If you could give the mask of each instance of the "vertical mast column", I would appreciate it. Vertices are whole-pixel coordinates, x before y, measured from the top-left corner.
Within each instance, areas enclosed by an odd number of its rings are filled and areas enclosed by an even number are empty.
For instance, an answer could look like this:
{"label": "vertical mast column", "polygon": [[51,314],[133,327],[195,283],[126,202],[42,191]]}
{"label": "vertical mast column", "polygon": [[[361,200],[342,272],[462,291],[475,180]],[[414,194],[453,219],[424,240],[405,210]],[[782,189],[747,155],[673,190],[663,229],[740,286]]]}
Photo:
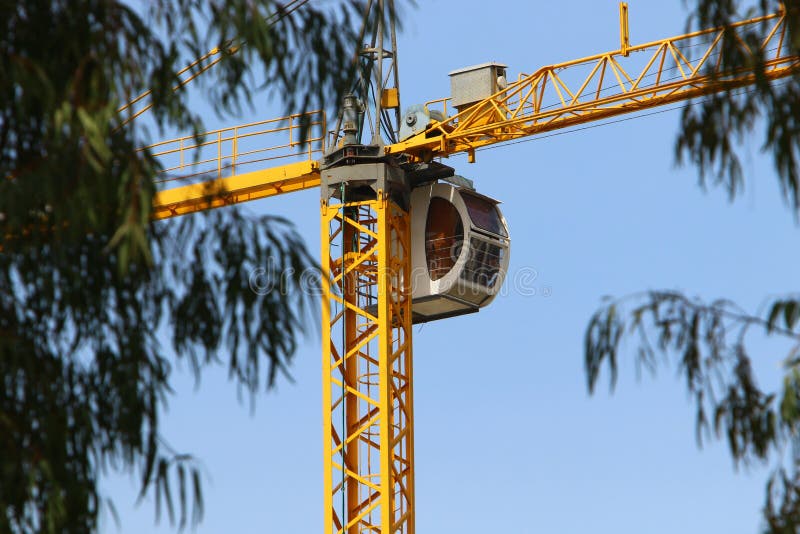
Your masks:
{"label": "vertical mast column", "polygon": [[411,276],[410,219],[408,211],[408,192],[403,171],[384,163],[366,163],[323,170],[322,204],[323,338],[323,403],[325,494],[325,534],[395,533],[414,534],[413,417],[411,321]]}

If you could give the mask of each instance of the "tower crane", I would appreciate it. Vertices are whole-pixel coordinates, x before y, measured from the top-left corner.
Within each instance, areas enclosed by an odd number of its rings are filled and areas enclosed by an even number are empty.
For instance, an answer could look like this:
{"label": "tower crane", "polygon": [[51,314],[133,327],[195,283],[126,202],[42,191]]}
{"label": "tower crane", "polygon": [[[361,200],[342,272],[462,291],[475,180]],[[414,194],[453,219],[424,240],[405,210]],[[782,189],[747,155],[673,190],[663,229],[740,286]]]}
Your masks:
{"label": "tower crane", "polygon": [[[326,533],[413,533],[415,526],[412,324],[474,312],[490,303],[502,284],[511,248],[508,227],[494,200],[484,196],[442,160],[461,153],[474,163],[477,149],[754,84],[756,79],[752,69],[727,69],[722,62],[722,46],[738,46],[745,57],[763,57],[765,76],[769,81],[794,74],[800,66],[800,58],[790,52],[786,11],[638,45],[630,45],[626,3],[620,5],[620,49],[509,76],[509,67],[495,61],[450,72],[451,95],[401,110],[396,31],[386,12],[394,11],[393,0],[369,0],[368,9],[381,11],[376,31],[357,56],[364,69],[353,93],[345,98],[331,132],[325,111],[319,110],[207,132],[203,137],[185,136],[148,147],[161,162],[164,182],[179,178],[191,183],[161,189],[154,198],[154,219],[162,219],[313,188],[321,190],[322,337],[324,469],[324,528]],[[742,36],[757,26],[768,29],[757,49]]]}

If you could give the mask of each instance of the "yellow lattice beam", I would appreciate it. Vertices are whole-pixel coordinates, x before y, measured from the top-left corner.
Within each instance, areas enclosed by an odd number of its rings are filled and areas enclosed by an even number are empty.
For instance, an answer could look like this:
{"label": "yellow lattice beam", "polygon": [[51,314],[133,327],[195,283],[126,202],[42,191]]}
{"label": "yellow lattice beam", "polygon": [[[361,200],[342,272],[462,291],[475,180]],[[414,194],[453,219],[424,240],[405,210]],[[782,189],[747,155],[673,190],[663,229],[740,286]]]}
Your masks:
{"label": "yellow lattice beam", "polygon": [[[786,22],[784,14],[775,14],[736,23],[725,29],[709,29],[636,46],[623,46],[621,50],[545,67],[530,75],[521,75],[519,80],[493,95],[430,127],[427,131],[386,148],[386,152],[410,154],[422,160],[464,152],[472,153],[477,148],[685,100],[712,93],[752,84],[755,80],[751,69],[725,71],[720,67],[721,48],[726,32],[746,55],[754,55],[740,36],[762,24],[769,28],[759,50],[764,53],[766,79],[776,79],[790,75],[800,69],[800,57],[789,53]],[[446,115],[446,99],[432,102],[443,106]]]}
{"label": "yellow lattice beam", "polygon": [[322,202],[323,335],[323,402],[326,532],[330,534],[414,534],[413,434],[411,344],[410,251],[410,225],[408,213],[379,191],[375,200],[342,203]]}

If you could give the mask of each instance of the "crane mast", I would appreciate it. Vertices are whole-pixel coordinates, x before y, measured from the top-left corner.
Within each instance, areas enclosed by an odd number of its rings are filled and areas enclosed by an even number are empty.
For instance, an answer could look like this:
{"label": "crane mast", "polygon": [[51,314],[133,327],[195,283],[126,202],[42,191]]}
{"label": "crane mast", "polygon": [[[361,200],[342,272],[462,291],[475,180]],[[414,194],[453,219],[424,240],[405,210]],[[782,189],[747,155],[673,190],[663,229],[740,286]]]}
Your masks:
{"label": "crane mast", "polygon": [[[343,136],[321,162],[321,221],[323,420],[324,498],[324,532],[356,534],[364,532],[414,533],[414,488],[412,354],[410,191],[411,173],[402,167],[398,157],[385,154],[383,133],[390,141],[397,141],[400,120],[397,53],[393,0],[369,1],[364,21],[376,16],[375,33],[359,54],[361,76],[354,94],[346,96],[340,120]],[[360,144],[367,135],[364,122],[373,125],[369,144]]]}
{"label": "crane mast", "polygon": [[322,306],[323,376],[323,420],[325,532],[414,532],[413,415],[410,270],[411,241],[408,205],[397,201],[395,187],[403,189],[402,183],[392,184],[388,176],[394,169],[385,163],[358,163],[331,174],[347,181],[363,177],[359,174],[386,174],[376,181],[372,194],[354,191],[346,182],[341,183],[336,200],[323,198],[321,210],[323,302]]}
{"label": "crane mast", "polygon": [[[310,188],[321,188],[322,358],[325,533],[329,534],[414,533],[414,463],[411,256],[413,240],[409,210],[413,188],[453,175],[453,169],[435,160],[463,152],[474,162],[476,149],[753,84],[756,78],[750,69],[726,70],[721,61],[721,47],[727,38],[752,58],[763,54],[767,81],[797,73],[800,59],[789,51],[785,12],[743,21],[725,28],[708,29],[635,46],[629,45],[626,3],[620,6],[620,49],[541,68],[508,84],[491,71],[489,88],[473,100],[442,98],[414,108],[405,117],[401,115],[393,0],[369,0],[364,18],[377,17],[376,31],[356,56],[362,75],[345,101],[334,131],[329,133],[325,112],[316,111],[209,132],[201,142],[190,136],[156,144],[148,148],[163,161],[165,179],[192,177],[190,184],[160,190],[154,201],[154,218],[160,219]],[[760,24],[769,29],[756,51],[740,35]],[[307,142],[299,138],[302,123],[311,125]],[[400,126],[415,124],[410,134]]]}

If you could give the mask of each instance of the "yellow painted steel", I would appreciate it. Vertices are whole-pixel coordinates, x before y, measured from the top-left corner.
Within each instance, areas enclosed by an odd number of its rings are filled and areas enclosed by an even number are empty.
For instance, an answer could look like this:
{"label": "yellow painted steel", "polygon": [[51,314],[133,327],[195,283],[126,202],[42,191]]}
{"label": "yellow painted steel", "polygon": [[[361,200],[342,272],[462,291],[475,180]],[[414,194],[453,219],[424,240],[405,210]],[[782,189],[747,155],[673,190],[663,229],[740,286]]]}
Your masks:
{"label": "yellow painted steel", "polygon": [[[432,126],[425,132],[385,148],[386,153],[401,154],[423,161],[464,152],[473,163],[476,149],[624,114],[640,111],[750,84],[756,80],[747,70],[723,72],[717,60],[725,31],[731,32],[745,50],[745,41],[737,36],[763,23],[771,27],[760,47],[766,54],[766,78],[772,80],[790,75],[800,69],[800,57],[788,53],[786,17],[783,12],[735,23],[726,29],[709,29],[633,46],[628,45],[627,11],[624,2],[620,9],[621,50],[543,67],[530,75],[522,75],[504,90]],[[268,168],[281,158],[296,157],[300,128],[293,124],[302,114],[206,133],[202,143],[196,143],[191,136],[153,145],[149,148],[163,164],[165,174],[178,173],[180,178],[191,177],[201,182],[203,190],[216,190],[214,183],[227,172],[234,178],[248,168]],[[260,198],[283,192],[318,187],[319,181],[315,169],[308,178],[293,182],[291,187],[265,188],[262,195],[230,196],[212,204],[198,202],[195,209],[166,211],[162,195],[157,196],[159,218]],[[314,132],[307,156],[309,160],[324,154],[326,130],[324,112],[308,113]],[[265,142],[251,150],[240,148],[243,144],[272,135],[282,135],[284,140]],[[449,98],[428,101],[428,107],[439,108],[447,118]],[[251,175],[271,181],[285,164],[264,173]]]}
{"label": "yellow painted steel", "polygon": [[[161,190],[154,197],[154,218],[161,219],[320,186],[318,158],[325,152],[326,117],[323,111],[314,111],[207,132],[198,137],[188,136],[161,142],[147,147],[161,165],[157,181],[162,184],[178,180],[186,185]],[[277,161],[290,161],[284,165],[272,166]],[[301,136],[307,132],[305,143]]]}
{"label": "yellow painted steel", "polygon": [[[756,80],[749,70],[723,71],[719,61],[723,38],[727,31],[746,55],[753,55],[741,35],[759,25],[770,25],[770,30],[760,46],[765,55],[766,78],[772,80],[790,75],[800,69],[800,57],[789,53],[786,18],[784,12],[736,23],[725,29],[710,29],[635,46],[625,46],[627,24],[621,12],[623,49],[541,68],[531,75],[521,75],[518,81],[488,98],[432,126],[425,132],[385,148],[387,153],[412,155],[423,160],[465,152],[469,153],[478,148],[646,109],[752,84]],[[427,105],[439,104],[447,115],[447,99],[440,99]]]}
{"label": "yellow painted steel", "polygon": [[628,5],[626,2],[620,2],[620,54],[625,57],[629,57],[630,39],[629,28]]}
{"label": "yellow painted steel", "polygon": [[[329,534],[394,533],[414,534],[413,415],[410,274],[410,227],[408,214],[379,192],[375,201],[323,201],[321,210],[323,290],[322,331],[324,490],[325,532]],[[504,90],[430,127],[426,132],[384,148],[386,152],[424,161],[463,152],[474,162],[475,149],[748,85],[756,80],[747,70],[722,72],[718,59],[725,32],[741,33],[760,25],[769,25],[768,36],[760,46],[766,57],[766,78],[775,79],[798,72],[800,58],[787,53],[787,26],[782,13],[740,22],[727,29],[710,29],[630,47],[626,5],[620,7],[620,50],[545,67],[510,84]],[[163,167],[163,180],[188,179],[195,182],[157,193],[155,200],[155,218],[162,218],[320,186],[319,159],[325,151],[326,123],[321,111],[208,132],[200,142],[189,136],[149,147]],[[298,155],[300,118],[312,124],[311,143]],[[428,102],[447,116],[449,98]],[[393,94],[385,93],[386,105],[394,103]],[[272,166],[288,157],[291,163]]]}
{"label": "yellow painted steel", "polygon": [[379,192],[376,200],[322,205],[322,264],[324,293],[322,315],[323,420],[325,532],[330,534],[389,533],[414,534],[413,414],[410,274],[410,219],[408,213]]}
{"label": "yellow painted steel", "polygon": [[195,136],[186,136],[156,143],[146,147],[161,164],[157,181],[164,183],[172,181],[198,179],[203,180],[221,178],[226,173],[233,175],[274,164],[280,160],[314,160],[325,153],[325,132],[327,125],[324,111],[317,110],[205,132]]}
{"label": "yellow painted steel", "polygon": [[179,187],[166,190],[156,193],[153,203],[154,208],[153,219],[162,219],[263,198],[319,186],[320,182],[319,167],[317,161],[304,161],[281,166]]}

